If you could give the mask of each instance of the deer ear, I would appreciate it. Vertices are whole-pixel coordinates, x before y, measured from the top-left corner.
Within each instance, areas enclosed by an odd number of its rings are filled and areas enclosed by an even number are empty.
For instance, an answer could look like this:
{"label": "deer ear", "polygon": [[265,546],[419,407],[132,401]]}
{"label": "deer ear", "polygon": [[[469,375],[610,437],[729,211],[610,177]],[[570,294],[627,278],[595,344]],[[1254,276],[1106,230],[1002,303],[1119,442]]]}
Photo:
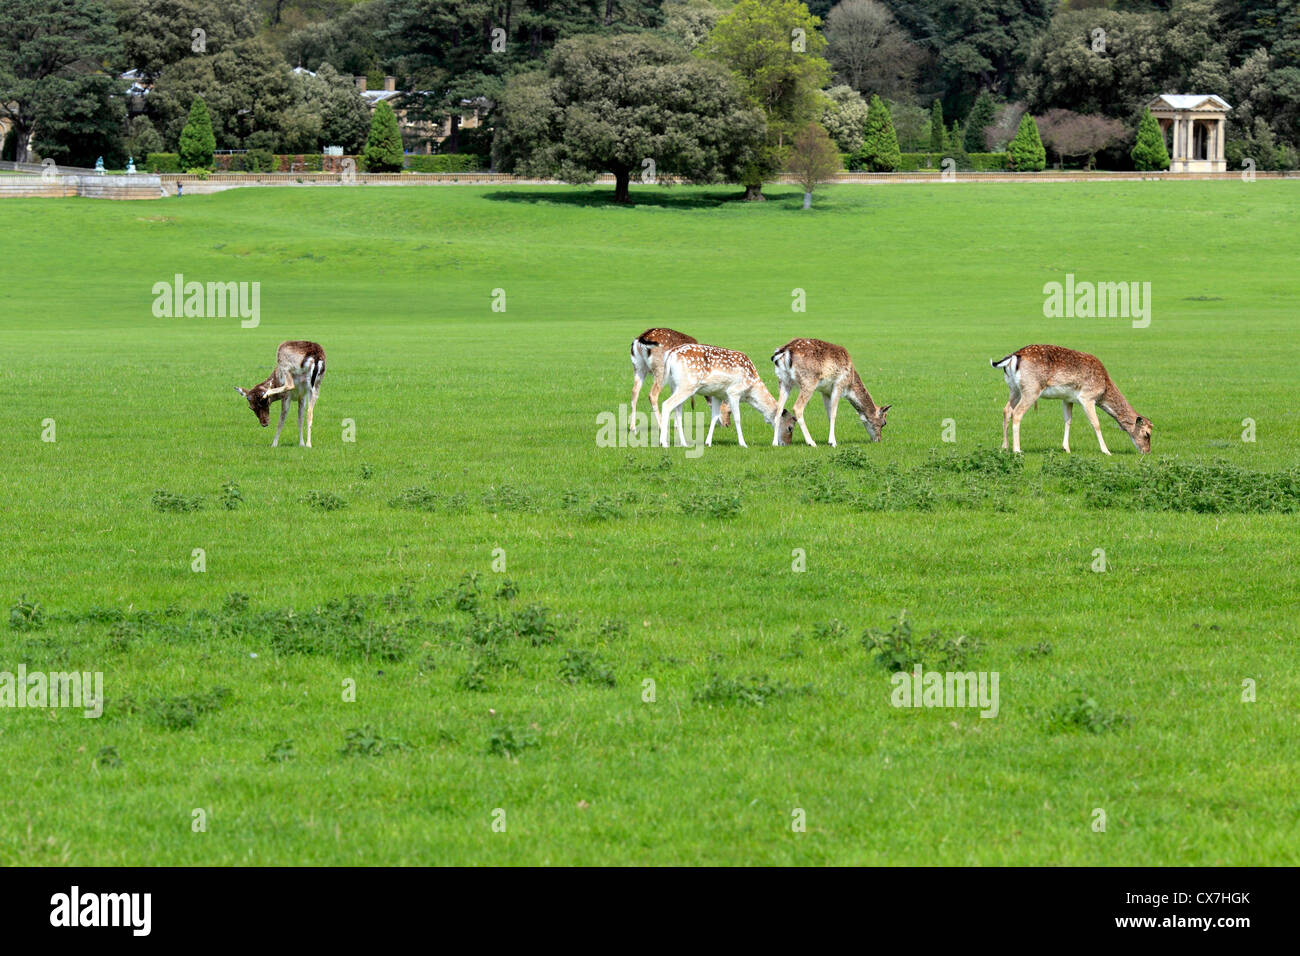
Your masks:
{"label": "deer ear", "polygon": [[892,407],[892,403],[891,405],[887,405],[880,408],[879,410],[882,415],[886,414]]}
{"label": "deer ear", "polygon": [[247,393],[245,389],[238,386],[234,386],[235,390],[240,394],[245,397],[247,397]]}

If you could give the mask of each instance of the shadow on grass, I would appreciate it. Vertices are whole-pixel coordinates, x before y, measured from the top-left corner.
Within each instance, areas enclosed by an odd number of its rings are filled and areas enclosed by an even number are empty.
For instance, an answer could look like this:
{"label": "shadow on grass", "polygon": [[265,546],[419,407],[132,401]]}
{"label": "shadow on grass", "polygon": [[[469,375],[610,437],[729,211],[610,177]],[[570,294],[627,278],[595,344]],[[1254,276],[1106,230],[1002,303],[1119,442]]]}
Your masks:
{"label": "shadow on grass", "polygon": [[[520,187],[484,193],[484,198],[494,201],[595,208],[629,208],[649,206],[670,209],[684,209],[717,208],[730,203],[743,203],[744,188],[727,186],[702,189],[690,187],[632,187],[630,203],[615,203],[612,184],[588,188],[574,187]],[[796,188],[785,186],[769,186],[764,191],[768,201],[783,205],[789,202],[802,203],[802,193]]]}

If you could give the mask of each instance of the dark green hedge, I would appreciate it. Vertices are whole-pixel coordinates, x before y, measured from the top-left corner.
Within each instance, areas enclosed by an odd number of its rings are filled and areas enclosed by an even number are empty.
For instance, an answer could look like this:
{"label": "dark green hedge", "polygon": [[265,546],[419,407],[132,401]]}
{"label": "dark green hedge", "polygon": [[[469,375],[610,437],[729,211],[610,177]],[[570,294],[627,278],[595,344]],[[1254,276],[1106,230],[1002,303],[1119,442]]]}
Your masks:
{"label": "dark green hedge", "polygon": [[489,168],[486,157],[469,153],[451,153],[453,154],[411,155],[407,157],[406,169],[411,172],[426,173],[455,173],[480,171]]}
{"label": "dark green hedge", "polygon": [[148,154],[144,164],[145,171],[152,173],[181,173],[179,153],[153,152]]}

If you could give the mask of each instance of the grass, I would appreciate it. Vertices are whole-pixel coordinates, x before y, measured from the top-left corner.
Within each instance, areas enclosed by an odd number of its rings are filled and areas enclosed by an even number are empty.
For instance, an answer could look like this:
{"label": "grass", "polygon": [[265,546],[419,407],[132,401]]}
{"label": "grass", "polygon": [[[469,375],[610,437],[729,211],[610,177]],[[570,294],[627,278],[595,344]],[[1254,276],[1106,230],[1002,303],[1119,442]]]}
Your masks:
{"label": "grass", "polygon": [[[98,721],[73,708],[0,710],[0,863],[102,865],[531,863],[1300,864],[1293,601],[1299,423],[1294,402],[1296,184],[1265,181],[827,188],[805,214],[797,188],[773,188],[761,207],[725,202],[726,189],[638,189],[634,208],[613,208],[603,188],[246,189],[149,203],[5,199],[0,254],[8,280],[0,333],[5,471],[0,483],[1,670],[103,671],[106,703]],[[629,340],[653,324],[747,351],[771,386],[770,351],[797,334],[846,344],[875,399],[894,404],[882,444],[872,444],[844,404],[834,450],[817,400],[806,418],[819,447],[773,448],[758,415],[744,411],[745,451],[728,428],[706,454],[597,445],[598,417],[630,396]],[[1148,461],[1104,418],[1113,459],[1103,460],[1080,414],[1069,458],[1059,452],[1060,404],[1045,400],[1022,426],[1023,461],[998,452],[1005,386],[986,361],[1034,341],[1097,353],[1136,409],[1156,422]],[[271,443],[232,388],[264,379],[280,340],[317,339],[330,356],[310,450]],[[1000,672],[1000,712],[890,707],[890,660]],[[1153,321],[1043,318],[1043,285],[1069,273],[1081,280],[1152,282]],[[261,282],[261,322],[152,316],[152,285],[185,279]],[[792,809],[807,812],[807,833],[791,833]],[[807,313],[791,312],[792,290],[805,290]],[[1107,832],[1092,832],[1093,809],[1107,811]]]}

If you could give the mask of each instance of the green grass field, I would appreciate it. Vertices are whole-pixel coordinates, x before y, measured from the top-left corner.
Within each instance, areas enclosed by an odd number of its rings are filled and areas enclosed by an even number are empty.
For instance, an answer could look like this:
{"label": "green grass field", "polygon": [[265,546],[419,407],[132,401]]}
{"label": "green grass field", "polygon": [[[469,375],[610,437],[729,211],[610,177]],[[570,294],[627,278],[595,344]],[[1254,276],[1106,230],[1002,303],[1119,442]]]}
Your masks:
{"label": "green grass field", "polygon": [[[102,671],[107,704],[96,721],[71,708],[0,709],[0,862],[11,864],[1300,864],[1295,591],[1300,427],[1295,398],[1297,183],[1221,183],[831,187],[804,213],[796,189],[776,186],[762,206],[725,202],[726,189],[634,190],[635,208],[612,208],[607,189],[474,187],[243,190],[145,203],[12,199],[1,204],[0,396],[5,467],[0,489],[1,671]],[[597,416],[630,400],[629,341],[652,324],[748,352],[772,388],[771,350],[797,335],[845,344],[877,402],[894,404],[883,443],[871,444],[846,403],[832,450],[820,401],[806,415],[818,447],[775,448],[757,412],[745,409],[746,450],[727,429],[707,453],[598,445]],[[1064,458],[1059,401],[1025,417],[1022,459],[998,453],[1005,385],[987,361],[1036,341],[1093,351],[1156,433],[1147,460],[1106,417],[1107,461],[1079,413]],[[230,387],[263,380],[282,339],[319,340],[329,354],[311,450],[297,447],[293,414],[279,449]],[[904,610],[915,633],[892,650],[929,668],[1000,673],[1000,711],[892,707],[890,676],[862,635],[890,628]],[[152,286],[181,272],[187,280],[261,282],[260,326],[228,318],[154,318]],[[1043,318],[1044,282],[1150,281],[1153,320]]]}

